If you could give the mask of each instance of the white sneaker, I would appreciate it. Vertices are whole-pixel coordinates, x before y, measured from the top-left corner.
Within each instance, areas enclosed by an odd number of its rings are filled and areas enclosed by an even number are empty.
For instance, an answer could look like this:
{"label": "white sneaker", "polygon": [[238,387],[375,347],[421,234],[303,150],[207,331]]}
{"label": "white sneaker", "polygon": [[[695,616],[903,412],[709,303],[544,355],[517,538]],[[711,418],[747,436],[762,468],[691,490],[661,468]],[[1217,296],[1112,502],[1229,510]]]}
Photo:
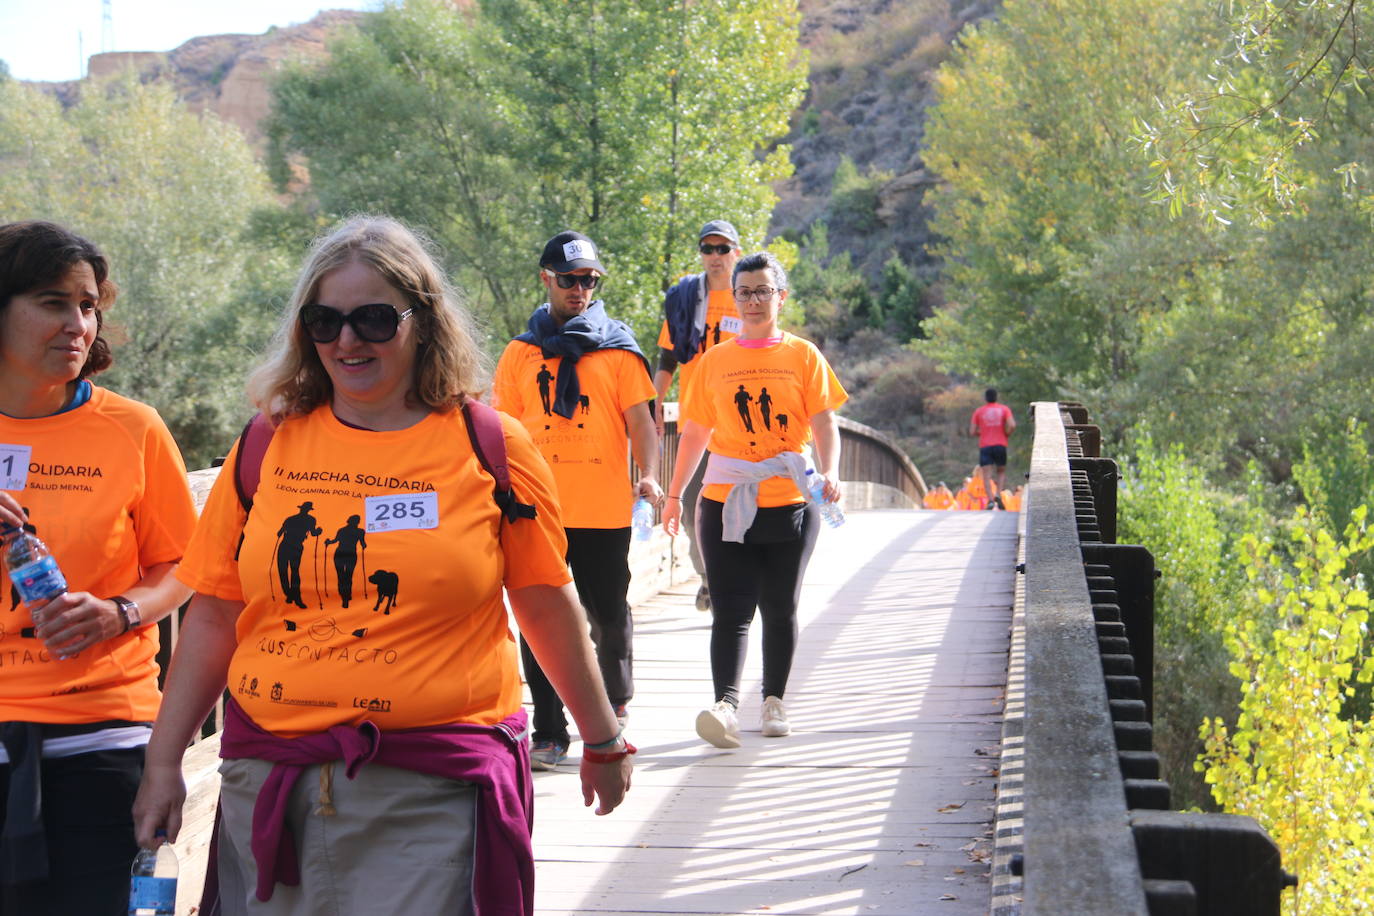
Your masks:
{"label": "white sneaker", "polygon": [[698,715],[696,721],[696,731],[701,738],[718,748],[738,748],[740,743],[738,719],[735,708],[727,702],[723,700],[715,703],[710,709],[702,710]]}
{"label": "white sneaker", "polygon": [[762,734],[766,737],[784,737],[790,735],[791,731],[783,701],[775,696],[769,696],[764,699],[760,717]]}

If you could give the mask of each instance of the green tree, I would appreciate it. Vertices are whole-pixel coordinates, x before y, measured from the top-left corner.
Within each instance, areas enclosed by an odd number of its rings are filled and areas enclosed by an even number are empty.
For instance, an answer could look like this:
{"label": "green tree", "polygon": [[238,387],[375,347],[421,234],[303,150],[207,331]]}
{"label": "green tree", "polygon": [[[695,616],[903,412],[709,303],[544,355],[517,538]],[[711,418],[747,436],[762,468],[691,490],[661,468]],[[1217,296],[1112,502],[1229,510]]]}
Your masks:
{"label": "green tree", "polygon": [[167,87],[126,78],[84,85],[78,103],[66,110],[44,93],[14,81],[0,83],[0,221],[40,217],[61,222],[90,237],[106,252],[121,293],[110,318],[128,337],[115,351],[115,366],[99,378],[102,384],[155,406],[167,422],[191,466],[203,466],[226,449],[247,414],[241,381],[255,348],[265,339],[275,303],[269,291],[280,293],[288,266],[280,253],[248,246],[242,235],[255,208],[273,206],[266,178],[238,130],[208,115],[193,115]]}
{"label": "green tree", "polygon": [[1333,132],[1341,134],[1349,107],[1362,105],[1372,81],[1365,49],[1374,2],[1370,0],[1235,0],[1220,10],[1226,38],[1223,51],[1191,86],[1163,100],[1157,115],[1141,121],[1139,137],[1153,162],[1156,194],[1177,212],[1188,206],[1215,215],[1240,215],[1263,225],[1276,215],[1302,209],[1301,201],[1315,186],[1335,180],[1367,214],[1374,206],[1374,195],[1361,188],[1373,164],[1363,143],[1347,157],[1318,168],[1304,151],[1328,147]]}
{"label": "green tree", "polygon": [[790,276],[792,294],[788,304],[803,311],[806,335],[823,347],[830,341],[847,339],[868,322],[873,306],[873,298],[866,280],[853,266],[848,252],[830,253],[828,225],[821,220],[811,225],[801,244],[798,262]]}
{"label": "green tree", "polygon": [[[1130,376],[1143,322],[1167,304],[1171,287],[1187,286],[1193,247],[1178,245],[1180,229],[1168,245],[1141,246],[1163,218],[1141,202],[1149,171],[1128,143],[1132,117],[1198,71],[1207,58],[1201,22],[1206,0],[1127,0],[1106,4],[1090,0],[1014,0],[1005,4],[1001,17],[970,33],[938,75],[939,102],[927,124],[925,160],[945,181],[934,193],[934,229],[946,240],[937,251],[945,258],[947,307],[924,324],[932,339],[923,348],[950,368],[989,380],[1016,399],[1101,391]],[[1125,279],[1148,275],[1150,282],[1113,285],[1110,297],[1089,282],[1128,250],[1147,255]]]}
{"label": "green tree", "polygon": [[1348,717],[1343,708],[1355,685],[1374,682],[1374,658],[1368,634],[1369,595],[1350,574],[1350,559],[1374,547],[1361,506],[1342,539],[1334,538],[1319,521],[1301,511],[1294,519],[1286,560],[1276,545],[1253,537],[1246,541],[1247,566],[1256,600],[1271,607],[1279,624],[1269,628],[1252,618],[1230,623],[1225,630],[1234,673],[1243,695],[1234,728],[1212,718],[1200,730],[1207,750],[1198,765],[1225,810],[1254,816],[1281,847],[1285,866],[1300,876],[1296,890],[1285,897],[1285,913],[1295,916],[1342,916],[1374,909],[1374,861],[1367,855],[1374,842],[1374,719]]}
{"label": "green tree", "polygon": [[429,229],[452,256],[452,266],[501,335],[520,329],[539,290],[533,265],[544,239],[563,228],[578,228],[597,240],[612,278],[606,292],[616,314],[631,320],[643,340],[653,337],[663,288],[696,263],[691,243],[700,224],[711,217],[728,216],[749,242],[762,239],[775,198],[770,183],[791,172],[786,148],[775,146],[805,86],[805,57],[797,42],[799,19],[795,0],[658,0],[486,1],[466,15],[441,0],[411,0],[367,16],[357,34],[337,44],[327,63],[291,71],[277,87],[273,131],[280,164],[304,163],[321,206],[329,214],[360,208],[383,210]]}

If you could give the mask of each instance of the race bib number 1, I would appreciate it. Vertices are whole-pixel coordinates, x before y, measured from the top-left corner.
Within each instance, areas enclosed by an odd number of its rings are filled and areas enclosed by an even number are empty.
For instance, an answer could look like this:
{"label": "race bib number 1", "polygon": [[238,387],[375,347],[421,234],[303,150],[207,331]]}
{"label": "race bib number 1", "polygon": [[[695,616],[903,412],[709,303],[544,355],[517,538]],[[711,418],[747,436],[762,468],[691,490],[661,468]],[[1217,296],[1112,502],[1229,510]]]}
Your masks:
{"label": "race bib number 1", "polygon": [[25,488],[31,453],[31,446],[0,443],[0,489],[11,490],[21,490]]}
{"label": "race bib number 1", "polygon": [[438,492],[432,490],[427,492],[374,496],[365,498],[365,528],[367,532],[383,532],[404,530],[431,529],[438,527]]}

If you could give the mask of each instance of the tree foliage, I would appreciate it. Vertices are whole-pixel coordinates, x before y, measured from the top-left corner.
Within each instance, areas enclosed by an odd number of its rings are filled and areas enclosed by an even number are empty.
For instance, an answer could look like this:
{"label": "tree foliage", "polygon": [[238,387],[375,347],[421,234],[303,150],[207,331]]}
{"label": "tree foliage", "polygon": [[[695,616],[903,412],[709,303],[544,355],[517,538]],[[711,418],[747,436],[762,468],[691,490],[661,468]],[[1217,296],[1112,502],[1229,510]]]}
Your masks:
{"label": "tree foliage", "polygon": [[252,248],[240,235],[254,209],[272,204],[266,177],[240,133],[209,115],[192,115],[167,86],[141,84],[133,76],[84,85],[79,102],[65,110],[52,97],[16,81],[0,81],[0,220],[51,218],[87,236],[106,252],[121,293],[110,318],[128,340],[115,348],[115,366],[99,378],[102,384],[155,406],[166,420],[191,466],[203,466],[226,448],[248,412],[240,384],[254,347],[264,339],[285,266],[274,252]]}
{"label": "tree foliage", "polygon": [[[1300,511],[1294,519],[1287,554],[1269,541],[1247,537],[1244,550],[1256,600],[1270,607],[1279,624],[1271,629],[1250,618],[1235,621],[1226,628],[1232,670],[1242,689],[1239,718],[1231,729],[1218,719],[1209,719],[1200,731],[1208,749],[1199,764],[1218,801],[1231,811],[1256,817],[1282,849],[1286,867],[1300,876],[1296,891],[1285,899],[1285,912],[1294,916],[1342,916],[1374,909],[1374,810],[1374,719],[1347,717],[1343,706],[1358,684],[1374,682],[1374,657],[1369,636],[1369,595],[1350,574],[1350,559],[1374,546],[1361,506],[1342,539],[1334,538],[1316,518]],[[1271,585],[1276,567],[1288,569]]]}
{"label": "tree foliage", "polygon": [[520,329],[538,293],[535,265],[542,242],[560,229],[575,228],[596,239],[612,277],[606,293],[613,312],[632,321],[644,339],[653,335],[663,288],[697,263],[692,243],[702,222],[723,215],[739,227],[747,244],[761,242],[775,198],[770,183],[791,173],[786,148],[775,146],[804,87],[806,57],[797,44],[799,17],[795,0],[582,0],[553,4],[536,0],[483,2],[468,16],[441,0],[412,0],[367,16],[357,34],[337,45],[327,63],[292,71],[277,87],[273,132],[281,162],[304,161],[321,207],[332,214],[360,208],[384,210],[429,229],[453,257],[453,267],[500,334]]}
{"label": "tree foliage", "polygon": [[1366,149],[1349,150],[1349,156],[1332,156],[1331,136],[1344,132],[1351,110],[1362,108],[1374,73],[1366,46],[1374,3],[1369,0],[1235,0],[1221,7],[1224,41],[1208,68],[1189,87],[1159,100],[1156,111],[1138,123],[1139,139],[1153,160],[1156,198],[1167,202],[1175,213],[1190,206],[1225,222],[1239,215],[1263,225],[1276,215],[1301,209],[1303,197],[1316,186],[1333,182],[1369,213],[1374,197],[1365,187],[1372,165]]}

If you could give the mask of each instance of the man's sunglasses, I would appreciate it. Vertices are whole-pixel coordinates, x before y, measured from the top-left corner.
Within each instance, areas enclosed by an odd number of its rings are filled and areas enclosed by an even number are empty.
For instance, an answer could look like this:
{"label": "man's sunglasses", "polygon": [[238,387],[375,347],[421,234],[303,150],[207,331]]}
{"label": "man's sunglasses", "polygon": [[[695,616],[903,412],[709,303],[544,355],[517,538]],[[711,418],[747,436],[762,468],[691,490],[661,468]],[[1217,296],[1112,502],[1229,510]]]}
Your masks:
{"label": "man's sunglasses", "polygon": [[733,246],[726,244],[708,244],[704,243],[699,245],[699,250],[701,254],[706,255],[713,254],[726,255],[734,250]]}
{"label": "man's sunglasses", "polygon": [[412,315],[414,307],[400,313],[393,305],[383,303],[373,303],[360,306],[345,314],[337,309],[320,304],[306,304],[300,311],[301,323],[313,341],[320,343],[330,343],[338,338],[345,323],[351,326],[356,336],[365,341],[375,343],[383,343],[395,337],[400,323]]}
{"label": "man's sunglasses", "polygon": [[600,275],[590,274],[584,275],[564,274],[548,271],[560,289],[570,289],[577,285],[587,290],[593,290],[597,288],[601,279]]}

